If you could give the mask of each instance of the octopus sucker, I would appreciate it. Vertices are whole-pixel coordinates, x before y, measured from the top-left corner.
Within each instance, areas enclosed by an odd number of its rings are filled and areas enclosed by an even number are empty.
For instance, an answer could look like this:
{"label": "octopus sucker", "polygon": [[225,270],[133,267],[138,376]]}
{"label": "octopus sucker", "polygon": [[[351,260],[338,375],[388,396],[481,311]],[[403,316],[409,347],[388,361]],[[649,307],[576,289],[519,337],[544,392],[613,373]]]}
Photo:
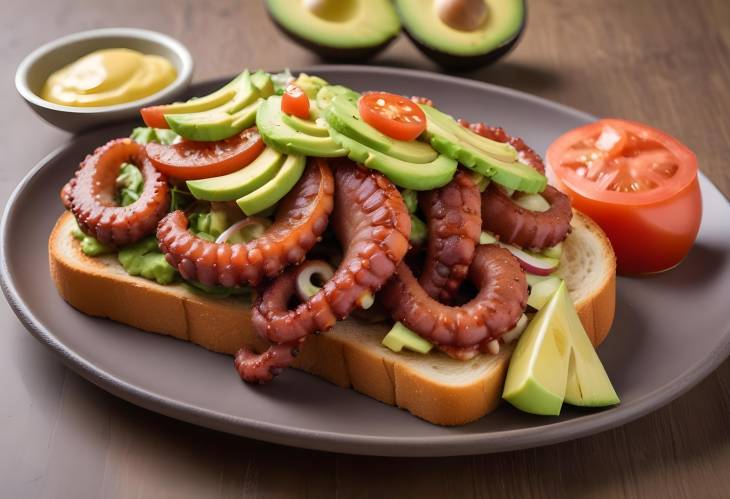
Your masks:
{"label": "octopus sucker", "polygon": [[332,224],[336,237],[346,252],[333,276],[316,294],[292,310],[288,305],[295,292],[295,284],[298,268],[290,269],[264,287],[259,294],[253,308],[252,320],[255,330],[274,344],[268,351],[257,355],[244,348],[237,355],[236,367],[243,380],[265,382],[280,370],[284,356],[280,353],[313,333],[327,331],[340,319],[346,318],[358,305],[361,296],[366,293],[375,293],[391,276],[409,248],[410,220],[407,209],[396,187],[379,173],[361,168],[348,160],[335,160],[334,164],[335,190]]}
{"label": "octopus sucker", "polygon": [[259,237],[247,243],[216,243],[200,238],[188,231],[188,220],[186,214],[179,210],[169,214],[158,223],[157,235],[161,249],[169,263],[180,271],[184,278],[198,281],[209,286],[221,285],[228,287],[243,285],[259,285],[263,279],[277,276],[289,265],[299,263],[313,246],[324,231],[333,208],[334,181],[331,169],[325,160],[318,158],[311,158],[300,180],[281,202],[278,207],[274,223]]}
{"label": "octopus sucker", "polygon": [[471,175],[463,171],[459,171],[450,183],[440,189],[420,193],[419,203],[427,221],[429,235],[426,250],[425,263],[419,279],[421,285],[429,296],[444,303],[450,303],[466,276],[479,240],[482,222],[480,209],[481,203],[479,191]]}
{"label": "octopus sucker", "polygon": [[513,328],[525,309],[527,297],[527,283],[519,262],[506,250],[494,245],[481,245],[476,249],[467,277],[479,291],[475,297],[461,306],[445,305],[430,297],[420,285],[410,268],[404,262],[398,265],[396,273],[380,292],[381,301],[389,311],[393,319],[401,322],[421,336],[439,346],[474,349],[476,345],[485,345]]}
{"label": "octopus sucker", "polygon": [[[74,177],[61,191],[61,197],[64,204],[74,215],[82,231],[92,236],[105,245],[120,247],[133,243],[154,232],[158,222],[167,213],[170,202],[170,192],[166,177],[155,169],[147,157],[143,146],[127,138],[113,140],[98,148],[82,162]],[[143,177],[144,183],[142,192],[137,200],[126,206],[118,206],[115,200],[116,180],[121,166],[124,162],[133,164],[138,167]]]}

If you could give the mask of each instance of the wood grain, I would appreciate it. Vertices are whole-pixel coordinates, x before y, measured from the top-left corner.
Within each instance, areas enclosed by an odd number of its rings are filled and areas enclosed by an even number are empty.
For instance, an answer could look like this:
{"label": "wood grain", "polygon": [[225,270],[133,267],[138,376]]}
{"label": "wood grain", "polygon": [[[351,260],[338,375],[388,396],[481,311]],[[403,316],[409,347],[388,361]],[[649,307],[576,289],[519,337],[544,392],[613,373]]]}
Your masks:
{"label": "wood grain", "polygon": [[[185,424],[144,410],[114,398],[69,372],[24,331],[4,302],[0,306],[0,476],[3,497],[465,497],[730,497],[730,361],[673,404],[622,428],[569,443],[525,451],[473,457],[434,459],[369,458],[292,449],[238,438]],[[528,91],[603,116],[619,116],[649,122],[681,138],[697,152],[703,171],[729,196],[730,176],[726,156],[730,139],[730,2],[723,0],[531,0],[529,27],[519,47],[503,63],[464,76]],[[27,169],[68,137],[37,120],[15,94],[10,76],[21,58],[39,44],[74,31],[113,25],[144,27],[166,32],[186,43],[196,60],[196,81],[230,74],[245,66],[272,68],[317,63],[318,59],[281,37],[267,20],[260,2],[251,0],[127,2],[12,0],[4,2],[0,25],[0,96],[4,118],[0,122],[5,164],[0,169],[0,197],[5,198]],[[374,62],[380,64],[437,69],[402,38]]]}

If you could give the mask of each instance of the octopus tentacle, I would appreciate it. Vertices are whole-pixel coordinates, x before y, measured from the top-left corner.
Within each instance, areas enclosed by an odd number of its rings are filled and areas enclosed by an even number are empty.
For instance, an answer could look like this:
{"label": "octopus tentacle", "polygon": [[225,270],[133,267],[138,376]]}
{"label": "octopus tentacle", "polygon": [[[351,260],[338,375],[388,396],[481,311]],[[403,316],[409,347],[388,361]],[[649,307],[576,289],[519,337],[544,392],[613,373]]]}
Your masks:
{"label": "octopus tentacle", "polygon": [[[310,334],[329,330],[338,319],[344,319],[355,309],[363,293],[374,293],[389,279],[407,252],[410,220],[406,207],[397,189],[387,178],[376,172],[360,168],[346,160],[340,160],[335,168],[335,207],[333,219],[333,228],[338,240],[345,250],[345,254],[334,275],[315,295],[292,310],[287,305],[295,291],[296,269],[291,269],[275,280],[260,293],[254,306],[252,320],[257,332],[275,344],[272,348],[278,353],[282,348],[294,348]],[[266,382],[281,365],[268,359],[281,357],[268,351],[256,356],[245,348],[238,354],[236,367],[244,380]],[[270,365],[268,372],[261,365]]]}
{"label": "octopus tentacle", "polygon": [[[72,211],[81,229],[105,245],[122,246],[132,243],[153,232],[158,222],[168,210],[170,201],[169,187],[165,176],[156,170],[147,157],[143,146],[127,138],[113,140],[97,149],[83,161],[74,178],[63,188],[61,195],[64,205]],[[138,200],[127,206],[118,206],[115,201],[116,181],[121,165],[125,162],[133,163],[139,168],[144,180],[143,190]]]}
{"label": "octopus tentacle", "polygon": [[230,287],[241,285],[258,285],[263,279],[277,276],[287,265],[300,263],[325,230],[333,205],[334,182],[331,169],[324,159],[312,158],[300,180],[281,202],[278,208],[275,221],[262,236],[247,243],[232,244],[211,242],[198,237],[187,230],[189,220],[183,211],[172,212],[159,222],[157,232],[160,248],[169,263],[178,270],[185,279],[197,281],[210,286],[219,285]]}
{"label": "octopus tentacle", "polygon": [[382,303],[390,310],[393,319],[400,321],[416,333],[439,346],[468,347],[486,343],[497,338],[515,326],[526,306],[527,288],[525,276],[518,261],[506,250],[494,245],[481,245],[476,250],[468,277],[479,290],[475,298],[460,306],[450,306],[442,304],[427,295],[405,262],[399,265],[394,276],[381,290]]}
{"label": "octopus tentacle", "polygon": [[450,183],[439,189],[422,193],[418,199],[428,223],[428,240],[424,267],[419,278],[419,282],[429,296],[444,303],[450,302],[467,275],[480,234],[482,222],[480,210],[481,204],[480,193],[471,175],[460,170]]}
{"label": "octopus tentacle", "polygon": [[572,216],[571,204],[568,197],[553,187],[548,185],[540,195],[550,204],[549,210],[542,212],[528,210],[518,205],[500,188],[494,185],[490,185],[482,196],[482,219],[484,228],[499,236],[502,242],[534,250],[539,250],[556,245],[565,239],[571,230],[570,223]]}

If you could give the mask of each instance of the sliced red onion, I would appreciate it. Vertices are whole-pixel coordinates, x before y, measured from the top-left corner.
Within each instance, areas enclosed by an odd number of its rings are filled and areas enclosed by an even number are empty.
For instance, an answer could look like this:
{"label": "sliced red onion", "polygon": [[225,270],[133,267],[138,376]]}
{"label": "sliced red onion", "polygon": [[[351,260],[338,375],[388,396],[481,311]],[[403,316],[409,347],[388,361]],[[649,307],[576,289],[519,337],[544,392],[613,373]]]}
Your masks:
{"label": "sliced red onion", "polygon": [[559,265],[561,259],[546,257],[546,256],[530,253],[516,246],[499,242],[493,235],[483,230],[480,237],[480,244],[496,244],[508,250],[514,256],[518,259],[523,270],[530,273],[543,276],[549,275],[555,271]]}
{"label": "sliced red onion", "polygon": [[306,301],[320,291],[321,287],[317,286],[312,282],[312,278],[316,275],[324,282],[330,281],[334,274],[334,268],[328,263],[322,260],[310,260],[305,262],[299,267],[296,280],[296,287],[297,293],[302,301]]}
{"label": "sliced red onion", "polygon": [[219,244],[227,242],[232,236],[244,228],[253,225],[257,225],[262,228],[261,233],[262,233],[272,224],[269,220],[259,217],[246,217],[232,225],[219,235],[215,242]]}

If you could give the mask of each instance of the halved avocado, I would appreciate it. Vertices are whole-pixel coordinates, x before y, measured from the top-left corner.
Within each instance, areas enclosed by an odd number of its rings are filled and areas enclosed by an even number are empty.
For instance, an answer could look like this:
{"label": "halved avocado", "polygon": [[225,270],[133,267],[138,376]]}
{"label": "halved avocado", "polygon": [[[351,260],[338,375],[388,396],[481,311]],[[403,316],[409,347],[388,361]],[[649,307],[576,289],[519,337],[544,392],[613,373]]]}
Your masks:
{"label": "halved avocado", "polygon": [[400,32],[400,22],[394,8],[389,0],[267,0],[266,4],[270,15],[276,25],[291,39],[325,58],[335,60],[353,60],[369,58],[386,47]]}
{"label": "halved avocado", "polygon": [[[525,26],[526,14],[525,0],[481,0],[487,8],[482,7],[478,1],[456,0],[447,1],[435,0],[395,0],[397,10],[407,34],[422,52],[441,66],[452,69],[468,69],[488,64],[503,56],[515,46]],[[475,4],[479,7],[479,15],[473,13]]]}
{"label": "halved avocado", "polygon": [[271,96],[260,105],[256,117],[256,124],[263,140],[269,146],[285,154],[294,154],[323,157],[337,157],[346,155],[347,151],[341,147],[328,136],[311,135],[293,127],[284,120],[284,114],[281,110],[281,96]]}

